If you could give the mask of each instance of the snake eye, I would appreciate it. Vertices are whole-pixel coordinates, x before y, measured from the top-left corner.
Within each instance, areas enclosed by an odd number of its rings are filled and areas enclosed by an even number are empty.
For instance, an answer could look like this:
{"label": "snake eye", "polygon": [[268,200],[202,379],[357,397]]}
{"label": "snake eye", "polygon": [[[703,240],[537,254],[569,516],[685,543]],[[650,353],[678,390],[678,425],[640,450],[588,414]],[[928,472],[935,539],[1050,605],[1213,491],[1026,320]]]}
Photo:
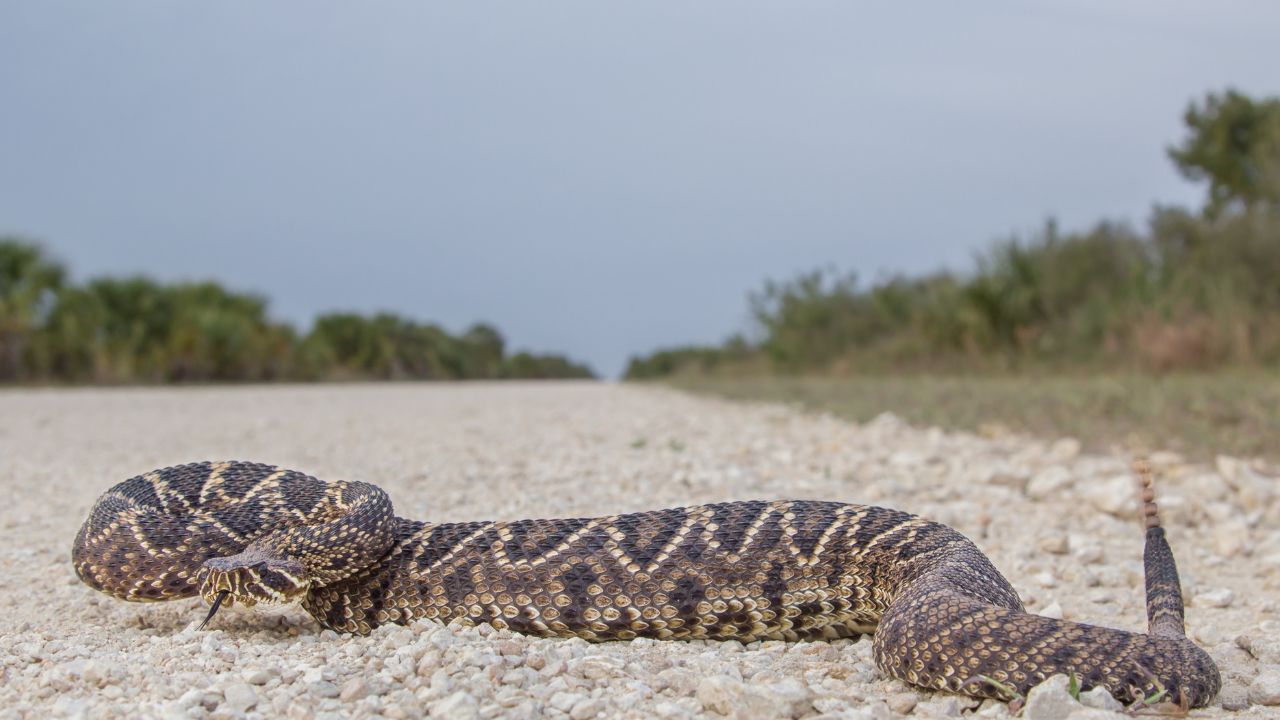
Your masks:
{"label": "snake eye", "polygon": [[277,602],[291,602],[297,599],[309,589],[309,582],[302,578],[295,567],[274,566],[269,565],[256,572],[258,586],[271,596],[271,600]]}

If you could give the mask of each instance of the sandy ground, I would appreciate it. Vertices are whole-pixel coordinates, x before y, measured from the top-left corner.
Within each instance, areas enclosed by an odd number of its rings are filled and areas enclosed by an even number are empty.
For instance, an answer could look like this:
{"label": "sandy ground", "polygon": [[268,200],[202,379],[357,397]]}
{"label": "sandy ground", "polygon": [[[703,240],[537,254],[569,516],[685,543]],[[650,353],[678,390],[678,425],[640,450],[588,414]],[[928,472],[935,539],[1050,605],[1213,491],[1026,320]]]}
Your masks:
{"label": "sandy ground", "polygon": [[[570,717],[889,717],[1008,716],[1007,707],[914,690],[883,677],[871,663],[869,640],[828,643],[610,643],[533,639],[491,630],[421,623],[357,638],[320,631],[301,609],[223,611],[206,632],[194,629],[204,610],[199,600],[147,605],[117,602],[78,583],[69,562],[69,544],[94,499],[110,485],[148,469],[200,459],[250,459],[297,468],[324,478],[359,478],[387,488],[401,516],[442,521],[592,515],[732,499],[817,498],[893,506],[951,524],[975,540],[1019,589],[1031,610],[1130,629],[1142,629],[1141,542],[1124,457],[1082,455],[1076,442],[982,437],[907,427],[889,415],[862,426],[774,406],[729,404],[659,389],[584,383],[0,391],[0,717],[45,716],[138,717]],[[1202,717],[1274,717],[1280,700],[1280,514],[1276,481],[1259,468],[1225,457],[1209,468],[1158,455],[1165,522],[1184,577],[1190,633],[1220,662],[1226,689]],[[1054,710],[1048,693],[1022,717],[1101,717],[1110,713],[1081,706]]]}

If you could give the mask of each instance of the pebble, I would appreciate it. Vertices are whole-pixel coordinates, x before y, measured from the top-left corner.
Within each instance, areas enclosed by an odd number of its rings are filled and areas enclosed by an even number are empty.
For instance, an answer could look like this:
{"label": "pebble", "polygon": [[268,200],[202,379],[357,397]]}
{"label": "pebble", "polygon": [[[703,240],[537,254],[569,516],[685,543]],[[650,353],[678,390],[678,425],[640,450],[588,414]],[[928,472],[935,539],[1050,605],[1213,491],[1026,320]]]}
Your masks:
{"label": "pebble", "polygon": [[459,691],[433,703],[429,707],[429,715],[433,717],[448,718],[452,720],[473,720],[479,717],[479,710],[477,700],[464,691]]}
{"label": "pebble", "polygon": [[1195,607],[1212,608],[1226,608],[1231,606],[1235,599],[1235,594],[1231,589],[1223,588],[1218,588],[1198,593],[1194,596],[1192,602]]}
{"label": "pebble", "polygon": [[273,669],[260,669],[252,669],[246,672],[244,676],[244,680],[251,685],[261,686],[267,684],[274,678],[279,676],[279,672]]}
{"label": "pebble", "polygon": [[836,717],[842,720],[848,718],[851,720],[888,720],[893,717],[893,713],[884,701],[872,701],[861,704],[850,713],[846,714],[842,713]]}
{"label": "pebble", "polygon": [[1056,555],[1065,555],[1069,550],[1069,542],[1066,535],[1054,535],[1042,539],[1038,542],[1037,547],[1044,552]]}
{"label": "pebble", "polygon": [[1249,690],[1245,687],[1235,684],[1227,684],[1221,690],[1218,697],[1218,702],[1224,709],[1236,711],[1246,709],[1250,706],[1249,695]]}
{"label": "pebble", "polygon": [[915,715],[928,718],[956,718],[962,715],[964,708],[961,699],[956,696],[947,694],[936,694],[918,703],[915,709]]}
{"label": "pebble", "polygon": [[1110,477],[1102,480],[1092,480],[1082,484],[1082,496],[1097,509],[1104,513],[1119,517],[1137,516],[1136,481],[1132,476],[1127,474]]}
{"label": "pebble", "polygon": [[81,675],[85,683],[94,686],[101,687],[107,682],[108,676],[108,672],[106,666],[99,662],[91,660],[83,665]]}
{"label": "pebble", "polygon": [[721,676],[712,676],[703,679],[698,685],[697,698],[704,709],[724,715],[739,714],[749,717],[764,718],[782,718],[802,714],[811,703],[807,691],[797,683],[789,683],[786,687],[750,685]]}
{"label": "pebble", "polygon": [[1028,482],[1025,491],[1028,497],[1034,500],[1043,500],[1049,497],[1072,482],[1072,477],[1070,471],[1059,465],[1053,465],[1038,472]]}
{"label": "pebble", "polygon": [[889,696],[886,701],[888,708],[898,715],[905,715],[911,713],[918,703],[917,696],[913,693],[898,693]]}
{"label": "pebble", "polygon": [[1075,438],[1067,437],[1056,440],[1050,447],[1047,458],[1054,462],[1065,462],[1073,460],[1079,456],[1082,448],[1081,442]]}
{"label": "pebble", "polygon": [[1262,672],[1251,682],[1248,693],[1248,698],[1251,703],[1266,706],[1275,706],[1280,705],[1280,668],[1271,667]]}
{"label": "pebble", "polygon": [[1021,717],[1025,720],[1065,720],[1074,712],[1082,708],[1082,704],[1070,695],[1068,676],[1059,674],[1051,676],[1028,692],[1025,705]]}
{"label": "pebble", "polygon": [[362,678],[358,677],[354,677],[345,682],[340,689],[339,698],[345,702],[350,702],[364,698],[370,694],[369,684]]}
{"label": "pebble", "polygon": [[1124,710],[1124,706],[1109,693],[1105,688],[1100,687],[1096,687],[1086,691],[1081,692],[1079,697],[1080,703],[1088,707],[1117,712]]}
{"label": "pebble", "polygon": [[231,684],[224,689],[225,702],[228,707],[238,712],[245,712],[256,705],[259,701],[258,695],[248,683],[241,682]]}
{"label": "pebble", "polygon": [[1249,542],[1249,530],[1247,525],[1239,519],[1226,519],[1214,523],[1211,533],[1212,547],[1215,553],[1224,558],[1233,558],[1243,553]]}
{"label": "pebble", "polygon": [[603,700],[595,698],[581,698],[573,707],[569,714],[571,720],[587,720],[601,716],[605,711],[606,705]]}
{"label": "pebble", "polygon": [[340,694],[340,690],[336,685],[329,681],[321,680],[310,683],[308,690],[311,694],[321,698],[337,698]]}
{"label": "pebble", "polygon": [[575,693],[561,691],[553,694],[549,700],[549,705],[555,709],[566,713],[583,698]]}

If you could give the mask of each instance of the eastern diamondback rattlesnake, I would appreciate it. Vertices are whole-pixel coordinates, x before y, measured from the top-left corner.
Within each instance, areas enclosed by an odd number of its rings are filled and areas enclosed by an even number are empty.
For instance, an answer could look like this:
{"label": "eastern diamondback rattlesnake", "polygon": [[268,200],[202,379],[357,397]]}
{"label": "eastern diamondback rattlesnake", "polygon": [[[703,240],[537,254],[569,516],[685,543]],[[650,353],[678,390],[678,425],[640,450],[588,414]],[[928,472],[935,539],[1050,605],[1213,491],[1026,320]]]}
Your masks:
{"label": "eastern diamondback rattlesnake", "polygon": [[1055,673],[1075,674],[1085,689],[1101,685],[1125,703],[1161,696],[1193,707],[1209,703],[1220,687],[1219,673],[1211,658],[1184,635],[1182,599],[1174,560],[1155,512],[1149,474],[1145,474],[1147,635],[1027,614],[1016,592],[972,542],[951,528],[891,509],[829,502],[735,502],[588,519],[438,524],[397,518],[385,492],[364,482],[324,482],[298,472],[261,464],[221,462],[191,464],[154,471],[118,484],[99,499],[75,540],[72,560],[80,578],[91,587],[129,601],[159,601],[200,595],[216,609],[220,603],[300,603],[323,627],[362,634],[383,623],[407,623],[416,618],[457,619],[538,635],[582,637],[593,641],[653,638],[773,639],[836,638],[874,630],[875,659],[882,671],[914,685],[972,695],[1011,698]]}

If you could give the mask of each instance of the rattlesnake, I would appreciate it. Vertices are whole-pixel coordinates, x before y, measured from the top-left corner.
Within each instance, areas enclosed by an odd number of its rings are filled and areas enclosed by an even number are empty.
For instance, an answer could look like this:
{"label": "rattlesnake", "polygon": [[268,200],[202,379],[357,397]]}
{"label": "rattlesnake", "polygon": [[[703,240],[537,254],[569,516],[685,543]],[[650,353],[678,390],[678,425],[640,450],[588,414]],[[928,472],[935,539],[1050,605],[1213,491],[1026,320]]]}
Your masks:
{"label": "rattlesnake", "polygon": [[279,604],[299,601],[322,627],[364,635],[380,624],[455,619],[544,636],[576,636],[595,641],[636,638],[779,639],[836,638],[874,631],[874,660],[885,673],[914,685],[977,696],[1013,699],[1054,673],[1075,674],[1084,690],[1099,685],[1126,703],[1164,697],[1187,706],[1205,705],[1220,689],[1219,672],[1210,657],[1185,636],[1179,580],[1145,474],[1147,635],[1027,614],[1016,592],[972,542],[951,528],[900,511],[870,506],[811,501],[734,502],[596,518],[436,524],[397,518],[387,495],[375,486],[358,481],[324,482],[298,472],[261,464],[223,462],[189,464],[146,473],[115,486],[98,500],[74,542],[72,560],[84,583],[124,600],[159,601],[200,595],[214,606],[230,602]]}

